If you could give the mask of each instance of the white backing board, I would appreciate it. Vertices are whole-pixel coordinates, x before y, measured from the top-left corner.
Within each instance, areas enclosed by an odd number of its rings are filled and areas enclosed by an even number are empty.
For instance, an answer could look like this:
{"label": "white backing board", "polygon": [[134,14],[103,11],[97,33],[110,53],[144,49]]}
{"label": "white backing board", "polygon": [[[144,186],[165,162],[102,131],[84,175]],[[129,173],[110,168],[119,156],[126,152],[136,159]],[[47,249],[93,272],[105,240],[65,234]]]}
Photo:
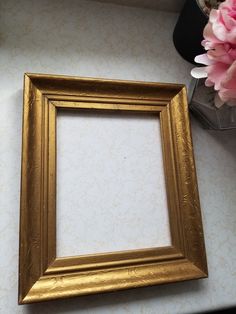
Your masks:
{"label": "white backing board", "polygon": [[168,216],[161,145],[160,128],[160,123],[158,115],[153,115],[122,113],[87,113],[67,111],[59,111],[57,118],[57,256],[67,256],[154,247],[170,245],[169,221]]}

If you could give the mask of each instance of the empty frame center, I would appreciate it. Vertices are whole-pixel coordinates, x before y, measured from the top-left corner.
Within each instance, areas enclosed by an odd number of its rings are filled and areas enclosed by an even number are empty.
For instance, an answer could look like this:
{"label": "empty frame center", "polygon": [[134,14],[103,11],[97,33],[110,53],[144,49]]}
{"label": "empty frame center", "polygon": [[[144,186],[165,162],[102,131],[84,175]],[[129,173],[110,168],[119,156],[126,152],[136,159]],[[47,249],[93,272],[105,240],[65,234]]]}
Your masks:
{"label": "empty frame center", "polygon": [[159,116],[156,114],[83,112],[79,111],[58,110],[57,116],[57,257],[70,256],[165,246],[170,245],[170,235],[162,153]]}

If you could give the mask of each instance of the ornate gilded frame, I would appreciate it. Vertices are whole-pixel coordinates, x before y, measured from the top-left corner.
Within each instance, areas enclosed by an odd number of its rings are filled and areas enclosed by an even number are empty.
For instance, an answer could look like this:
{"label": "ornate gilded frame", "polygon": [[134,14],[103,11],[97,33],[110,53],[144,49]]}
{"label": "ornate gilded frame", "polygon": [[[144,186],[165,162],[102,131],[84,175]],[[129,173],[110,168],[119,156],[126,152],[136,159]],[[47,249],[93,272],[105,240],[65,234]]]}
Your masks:
{"label": "ornate gilded frame", "polygon": [[[185,86],[181,85],[137,82],[36,74],[25,74],[24,89],[23,136],[22,157],[21,204],[20,227],[19,290],[19,303],[21,304],[102,292],[202,278],[207,277],[207,267],[199,200],[194,161]],[[134,111],[142,113],[156,113],[160,116],[164,165],[172,246],[109,253],[61,258],[56,258],[56,113],[59,108],[78,110],[91,110]]]}

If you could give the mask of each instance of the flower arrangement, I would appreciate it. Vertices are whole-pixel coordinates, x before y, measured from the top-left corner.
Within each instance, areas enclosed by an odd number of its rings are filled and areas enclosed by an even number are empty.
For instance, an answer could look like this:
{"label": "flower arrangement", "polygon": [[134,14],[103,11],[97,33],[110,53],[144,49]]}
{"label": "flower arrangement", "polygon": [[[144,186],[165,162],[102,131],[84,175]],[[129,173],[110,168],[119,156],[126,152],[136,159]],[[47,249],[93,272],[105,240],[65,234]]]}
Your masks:
{"label": "flower arrangement", "polygon": [[226,103],[231,106],[236,106],[236,0],[226,0],[218,5],[218,9],[213,9],[210,11],[209,20],[203,31],[204,41],[203,39],[202,44],[207,53],[199,55],[195,57],[195,62],[205,65],[204,67],[200,67],[194,68],[191,72],[192,76],[196,78],[206,78],[205,83],[206,86],[214,86],[215,92],[216,90],[215,103],[216,107],[219,107]]}

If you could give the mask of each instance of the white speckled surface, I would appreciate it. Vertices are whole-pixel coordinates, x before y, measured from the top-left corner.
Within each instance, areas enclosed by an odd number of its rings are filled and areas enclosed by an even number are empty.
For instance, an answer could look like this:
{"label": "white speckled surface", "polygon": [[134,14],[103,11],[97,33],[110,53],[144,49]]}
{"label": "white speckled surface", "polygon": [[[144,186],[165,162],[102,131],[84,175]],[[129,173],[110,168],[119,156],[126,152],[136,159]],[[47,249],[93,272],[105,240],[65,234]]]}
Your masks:
{"label": "white speckled surface", "polygon": [[209,309],[235,305],[236,287],[235,283],[236,275],[235,269],[236,259],[236,179],[236,131],[220,133],[204,130],[193,120],[192,129],[205,233],[209,272],[209,279],[121,292],[117,293],[79,298],[29,306],[17,306],[18,234],[21,134],[22,91],[23,73],[27,71],[101,77],[154,81],[162,81],[188,83],[190,66],[178,56],[174,49],[171,38],[177,15],[173,14],[92,2],[76,0],[9,1],[1,2],[0,15],[0,71],[1,75],[0,114],[0,133],[1,137],[0,154],[0,207],[1,211],[0,228],[0,244],[1,248],[0,271],[2,275],[0,281],[0,313],[46,314],[67,313],[135,313],[172,313],[194,313]]}
{"label": "white speckled surface", "polygon": [[160,123],[158,115],[117,114],[99,113],[94,114],[70,113],[65,111],[58,114],[57,123],[57,256],[67,256],[135,249],[139,249],[171,245],[162,154],[161,144]]}

